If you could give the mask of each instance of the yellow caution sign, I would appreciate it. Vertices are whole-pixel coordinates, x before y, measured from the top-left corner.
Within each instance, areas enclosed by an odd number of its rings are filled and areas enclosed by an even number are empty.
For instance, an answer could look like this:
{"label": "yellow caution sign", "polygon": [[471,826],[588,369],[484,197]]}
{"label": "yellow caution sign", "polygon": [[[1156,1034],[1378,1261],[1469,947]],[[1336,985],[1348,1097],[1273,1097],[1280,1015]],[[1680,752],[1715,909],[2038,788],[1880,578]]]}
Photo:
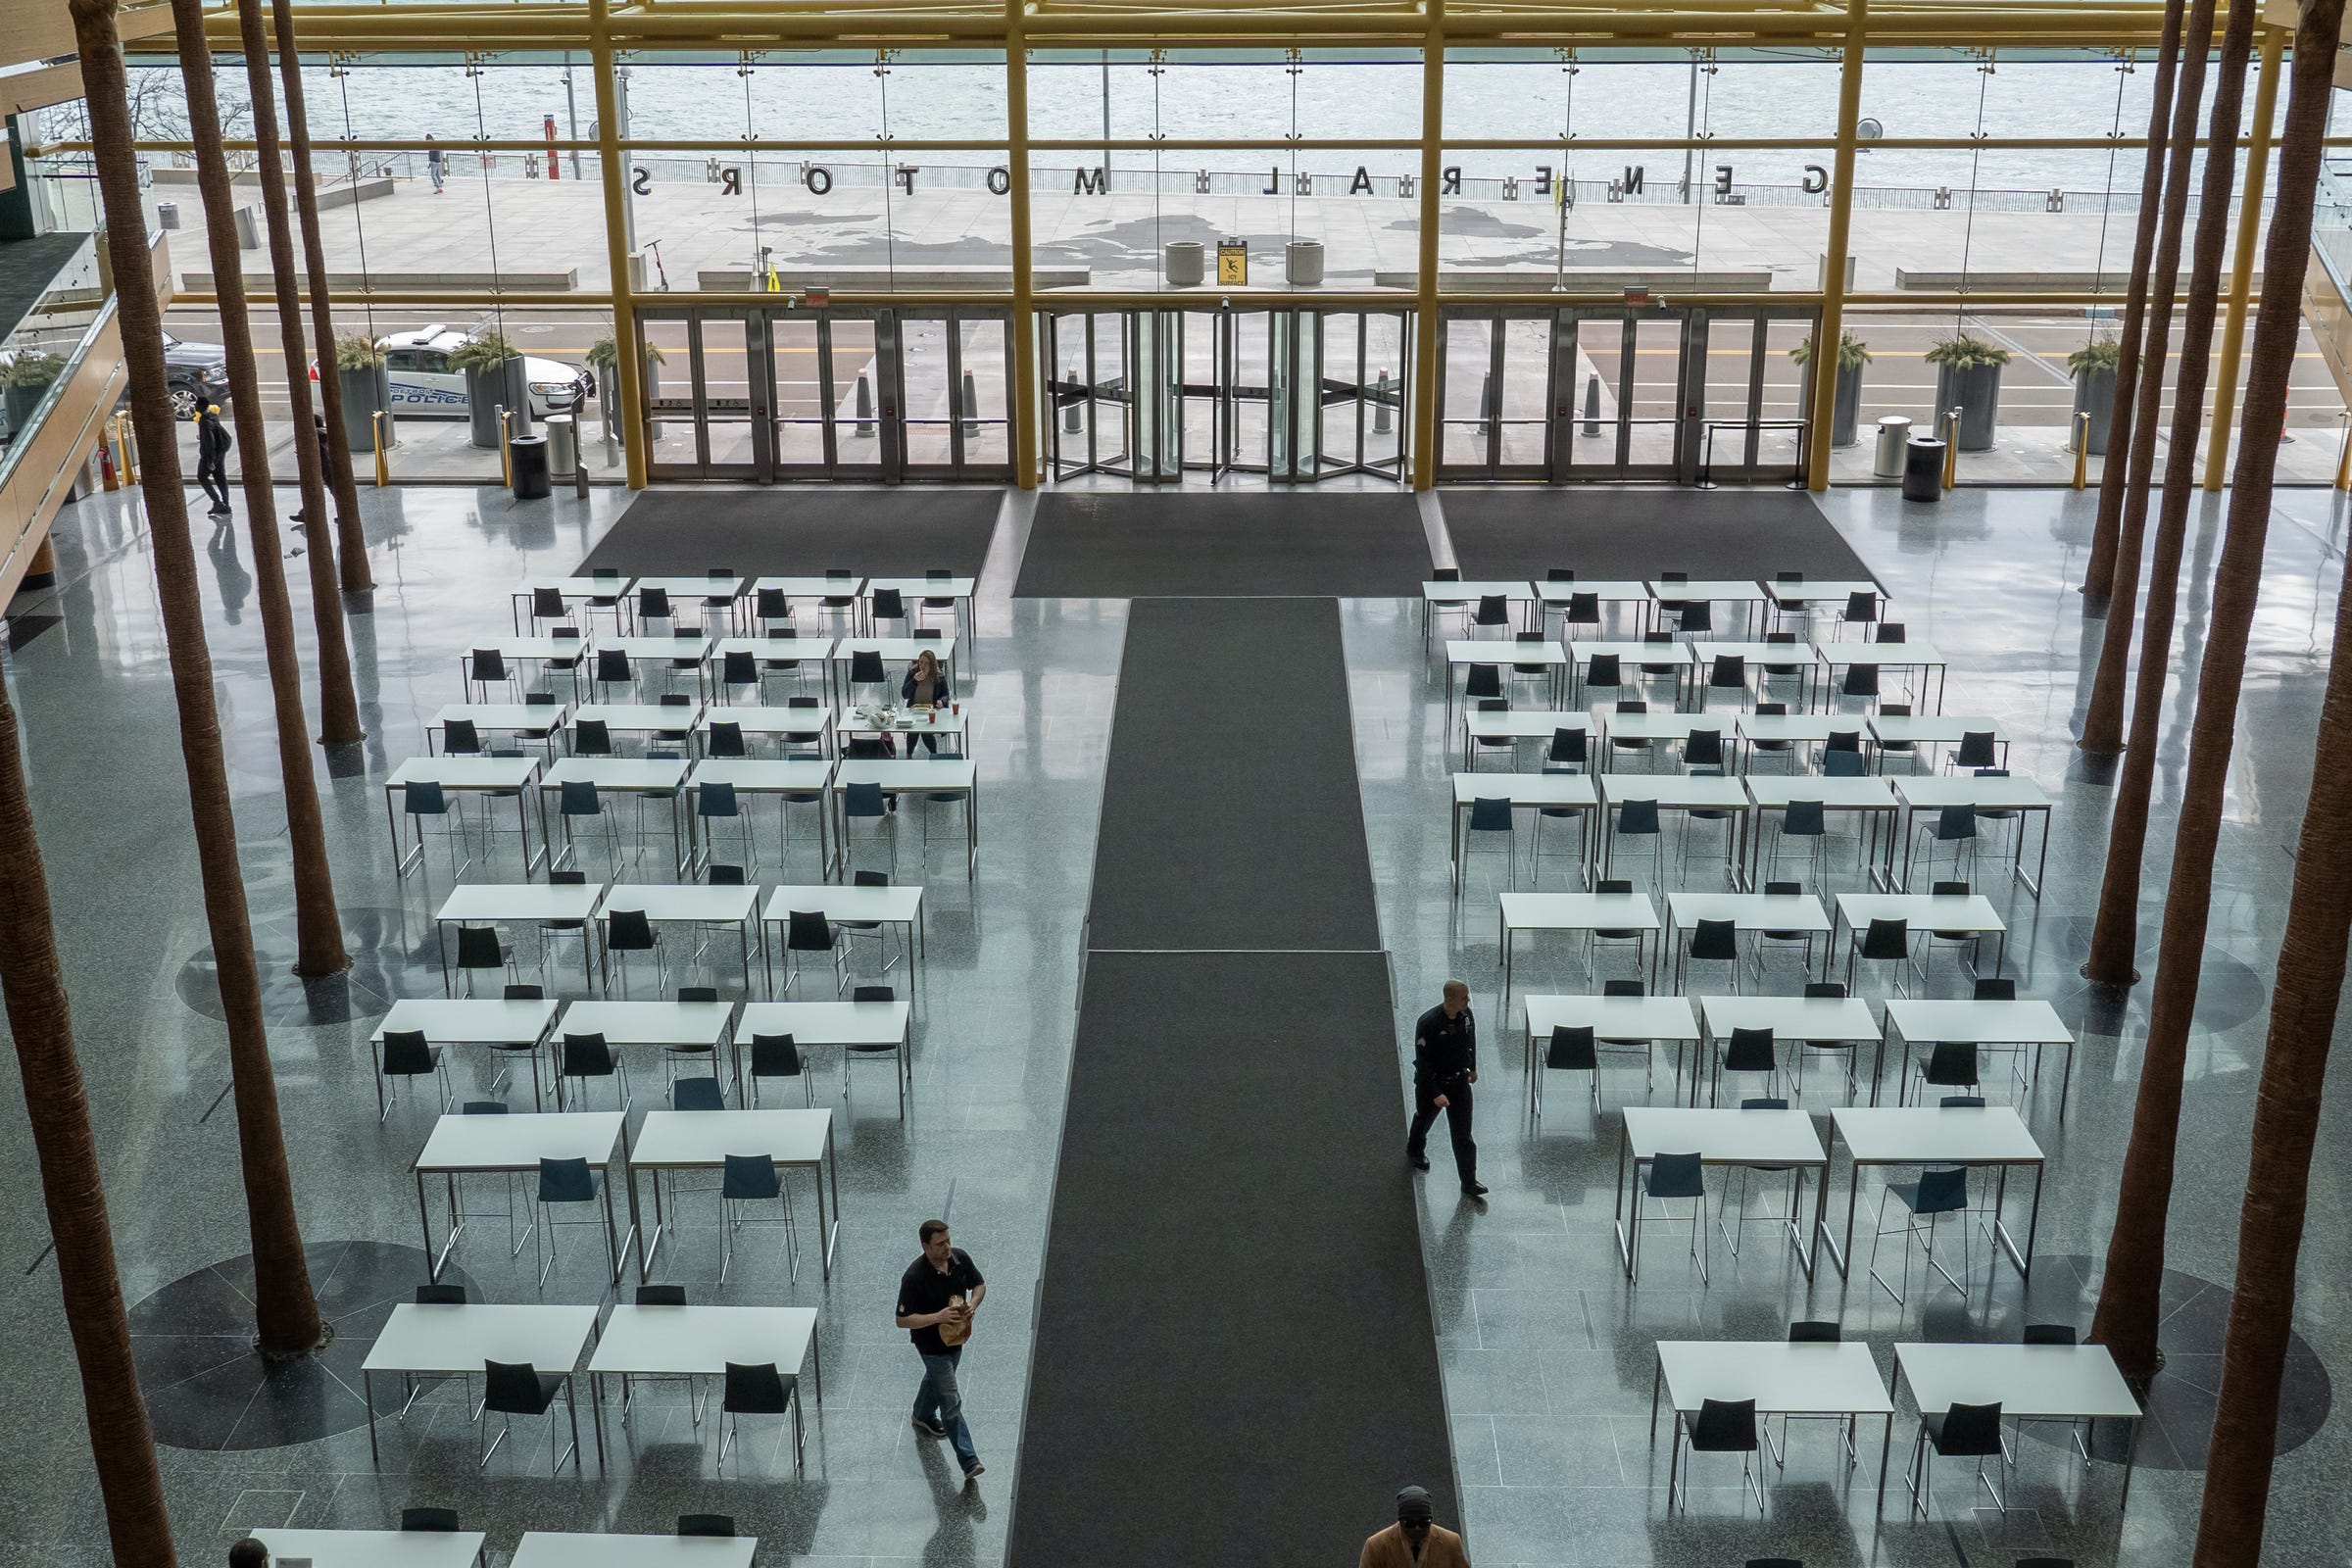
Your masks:
{"label": "yellow caution sign", "polygon": [[1246,242],[1238,240],[1222,240],[1217,247],[1217,280],[1220,286],[1247,286],[1249,281],[1249,254]]}

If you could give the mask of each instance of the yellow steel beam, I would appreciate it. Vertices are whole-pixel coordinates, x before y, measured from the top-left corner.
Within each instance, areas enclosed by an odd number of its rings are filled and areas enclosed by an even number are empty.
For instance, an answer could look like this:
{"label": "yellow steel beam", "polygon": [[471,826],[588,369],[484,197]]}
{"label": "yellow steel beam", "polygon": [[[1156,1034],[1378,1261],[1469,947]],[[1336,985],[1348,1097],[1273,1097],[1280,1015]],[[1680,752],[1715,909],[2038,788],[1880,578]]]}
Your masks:
{"label": "yellow steel beam", "polygon": [[1440,307],[1439,262],[1441,210],[1438,198],[1442,155],[1446,16],[1446,0],[1426,0],[1428,14],[1424,43],[1420,173],[1418,190],[1417,283],[1413,390],[1409,411],[1412,484],[1417,491],[1434,488],[1437,453]]}
{"label": "yellow steel beam", "polygon": [[[1418,312],[1419,292],[1247,290],[1165,291],[1057,289],[1032,296],[1032,314],[1155,309],[1206,312],[1229,299],[1238,310],[1299,309],[1355,312]],[[1848,292],[1842,301],[1847,310],[1899,311],[1924,315],[1947,315],[1956,310],[2011,313],[2113,306],[2113,295],[2082,291],[1918,291]],[[378,306],[430,309],[577,310],[610,308],[614,301],[609,291],[375,289],[334,291],[334,301],[366,301]],[[1558,291],[1532,288],[1523,292],[1439,292],[1441,306],[1522,312],[1624,305],[1623,291]],[[924,290],[891,291],[831,289],[830,306],[844,310],[947,305],[1013,309],[1009,292]],[[1816,291],[1757,292],[1650,290],[1649,300],[1662,308],[1810,310],[1826,296]],[[672,317],[707,311],[782,310],[787,296],[715,291],[630,297],[633,315]],[[173,306],[208,307],[218,303],[211,290],[179,290]],[[2247,305],[2259,306],[2261,294],[2252,290]]]}
{"label": "yellow steel beam", "polygon": [[590,48],[601,145],[599,156],[614,341],[617,352],[612,373],[617,376],[618,423],[623,443],[625,483],[631,489],[643,489],[648,482],[644,390],[632,298],[627,247],[629,196],[619,139],[619,115],[612,49],[607,29],[609,0],[591,0],[593,24]]}
{"label": "yellow steel beam", "polygon": [[2212,414],[2203,488],[2217,493],[2226,487],[2250,283],[2255,261],[2283,49],[2288,34],[2283,28],[2265,29],[2261,44],[2260,70],[2253,111],[2254,129],[2248,150],[2219,367],[2214,386]]}
{"label": "yellow steel beam", "polygon": [[1010,421],[1016,486],[1033,491],[1039,483],[1039,458],[1043,421],[1050,416],[1041,410],[1033,302],[1034,284],[1030,168],[1026,139],[1028,126],[1027,51],[1022,41],[1023,0],[1004,0],[1007,36],[1005,85],[1007,121],[1013,296],[1013,405]]}
{"label": "yellow steel beam", "polygon": [[1821,302],[1809,363],[1812,377],[1806,466],[1809,488],[1816,492],[1827,490],[1846,285],[1845,271],[1850,234],[1851,197],[1856,166],[1864,55],[1862,27],[1868,13],[1868,0],[1848,0],[1848,31],[1841,59],[1837,146],[1831,182],[1831,204]]}

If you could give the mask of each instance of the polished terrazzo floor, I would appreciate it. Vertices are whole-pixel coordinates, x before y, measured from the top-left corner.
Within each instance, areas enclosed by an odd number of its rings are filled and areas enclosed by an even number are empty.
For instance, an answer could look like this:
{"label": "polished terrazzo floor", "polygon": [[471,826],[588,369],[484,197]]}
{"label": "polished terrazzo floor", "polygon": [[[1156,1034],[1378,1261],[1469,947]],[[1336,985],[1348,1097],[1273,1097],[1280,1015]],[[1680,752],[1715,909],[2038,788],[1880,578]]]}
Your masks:
{"label": "polished terrazzo floor", "polygon": [[[928,854],[929,947],[907,1120],[875,1073],[840,1100],[844,1228],[833,1281],[788,1280],[772,1244],[750,1243],[720,1288],[714,1225],[690,1226],[672,1279],[703,1299],[817,1305],[826,1377],[801,1480],[773,1424],[750,1426],[722,1480],[678,1393],[648,1388],[606,1471],[548,1478],[543,1435],[526,1424],[482,1480],[455,1389],[427,1391],[370,1466],[363,1424],[292,1446],[256,1446],[359,1410],[337,1368],[300,1390],[239,1377],[233,1336],[236,1257],[246,1250],[170,690],[145,539],[119,499],[101,498],[60,521],[61,588],[12,606],[7,672],[23,725],[130,1300],[191,1276],[220,1282],[219,1318],[139,1326],[182,1345],[180,1399],[213,1412],[162,1457],[182,1556],[203,1562],[254,1525],[386,1525],[404,1504],[452,1504],[502,1550],[525,1528],[664,1530],[682,1510],[722,1508],[763,1539],[760,1562],[1002,1561],[1037,1275],[1065,1089],[1076,958],[1125,606],[1009,599],[1027,514],[1012,504],[980,593],[970,681],[984,794],[981,875],[967,891],[946,839]],[[1804,1282],[1785,1252],[1752,1243],[1702,1286],[1670,1246],[1651,1245],[1638,1289],[1618,1272],[1608,1220],[1616,1133],[1560,1081],[1540,1133],[1517,1115],[1524,1083],[1496,1007],[1495,872],[1477,870],[1458,907],[1446,897],[1445,775],[1456,764],[1414,605],[1365,600],[1343,606],[1365,808],[1401,1010],[1418,1011],[1448,973],[1470,980],[1489,1041],[1480,1128],[1490,1204],[1459,1205],[1443,1166],[1426,1191],[1425,1232],[1472,1552],[1479,1563],[1989,1562],[2049,1551],[2096,1564],[2180,1555],[2195,1522],[2197,1411],[2232,1257],[2242,1146],[2333,614],[2344,518],[2326,491],[2280,496],[2244,703],[2173,1214],[2175,1388],[2147,1429],[2126,1519],[2116,1523],[2117,1468],[2031,1440],[2009,1479],[2012,1512],[1971,1509],[1970,1473],[1949,1465],[1931,1520],[1871,1519],[1877,1443],[1849,1475],[1826,1436],[1800,1432],[1762,1521],[1723,1462],[1704,1467],[1689,1517],[1665,1515],[1665,1444],[1646,1440],[1651,1340],[1661,1337],[1777,1337],[1789,1317],[1837,1316],[1880,1349],[1903,1338],[2008,1338],[2025,1318],[2088,1318],[2083,1284],[2103,1248],[2132,1100],[2140,1013],[2094,1010],[2074,973],[2102,852],[2105,792],[2078,770],[2070,734],[2092,657],[2074,599],[2090,504],[2066,492],[1961,491],[1934,509],[1841,491],[1826,510],[1889,587],[1909,627],[1952,656],[1949,707],[1994,713],[2017,741],[2011,761],[2059,803],[2045,896],[1994,895],[2013,922],[2009,969],[2084,1034],[2064,1127],[2044,1092],[2028,1117],[2052,1156],[2032,1302],[2005,1265],[1897,1306],[1865,1280]],[[495,490],[391,490],[367,496],[379,590],[350,626],[368,740],[324,788],[339,892],[360,963],[347,990],[271,983],[272,1039],[307,1235],[355,1325],[380,1311],[417,1236],[408,1166],[427,1124],[413,1102],[376,1127],[367,1040],[382,997],[437,994],[428,921],[448,875],[396,883],[385,849],[380,781],[457,691],[458,654],[506,621],[512,581],[571,566],[612,518],[614,495],[515,507]],[[0,1481],[0,1563],[100,1561],[106,1554],[28,1142],[14,1109],[0,1109],[0,1417],[19,1437]],[[990,1322],[966,1362],[966,1400],[989,1474],[973,1494],[905,1423],[916,1367],[888,1311],[919,1219],[943,1213],[991,1277]],[[248,876],[265,953],[287,952],[287,859],[261,642],[242,536],[208,550],[205,591]],[[2346,1357],[2340,1111],[2326,1121],[2305,1265],[2297,1409],[2314,1417]],[[2279,1562],[2338,1561],[2347,1534],[2332,1478],[2351,1457],[2333,1419],[2280,1462],[2270,1554]],[[572,1231],[546,1289],[485,1230],[468,1236],[458,1261],[487,1299],[598,1300],[595,1241]],[[1582,967],[1558,944],[1518,970],[1534,989],[1583,989]],[[2159,820],[2182,769],[2179,712],[2158,770]],[[2220,509],[2201,502],[2193,559],[2208,560]],[[907,825],[897,873],[911,878],[926,858]],[[1610,1105],[1641,1090],[1637,1071],[1614,1069]],[[2204,623],[2201,592],[2182,615],[2192,654]],[[2168,845],[2157,844],[2148,884],[2152,918]],[[489,1082],[461,1061],[461,1095]]]}

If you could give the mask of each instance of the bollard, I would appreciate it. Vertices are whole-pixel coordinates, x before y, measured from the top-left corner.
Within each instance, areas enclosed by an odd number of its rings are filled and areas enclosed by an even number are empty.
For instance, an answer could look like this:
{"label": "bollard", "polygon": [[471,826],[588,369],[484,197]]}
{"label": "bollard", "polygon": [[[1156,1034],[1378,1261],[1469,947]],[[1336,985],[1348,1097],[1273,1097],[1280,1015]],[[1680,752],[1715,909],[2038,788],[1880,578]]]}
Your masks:
{"label": "bollard", "polygon": [[1489,435],[1493,429],[1496,408],[1493,373],[1489,371],[1482,374],[1482,388],[1479,407],[1480,415],[1476,429],[1479,436]]}
{"label": "bollard", "polygon": [[2345,425],[2342,451],[2334,480],[2334,488],[2340,491],[2352,490],[2352,414],[2338,416]]}
{"label": "bollard", "polygon": [[858,377],[855,389],[855,406],[857,421],[854,434],[861,438],[871,438],[874,434],[872,396],[867,376],[861,371]]}
{"label": "bollard", "polygon": [[584,454],[575,450],[573,468],[574,492],[577,499],[586,501],[590,494],[590,485]]}
{"label": "bollard", "polygon": [[510,446],[513,436],[512,413],[503,405],[497,405],[496,410],[499,432],[502,472],[501,486],[511,490],[513,482],[512,460]]}
{"label": "bollard", "polygon": [[1390,433],[1394,427],[1389,397],[1392,390],[1390,373],[1385,368],[1380,371],[1376,386],[1376,400],[1373,429],[1375,433]]}
{"label": "bollard", "polygon": [[1588,377],[1585,400],[1585,420],[1583,432],[1586,436],[1597,436],[1600,432],[1598,416],[1600,412],[1600,382],[1595,372]]}
{"label": "bollard", "polygon": [[[1083,432],[1082,414],[1079,400],[1073,399],[1064,406],[1063,433],[1076,434]],[[1064,380],[1066,384],[1075,384],[1078,378],[1075,367],[1065,371]]]}
{"label": "bollard", "polygon": [[2076,439],[2075,444],[2076,462],[2071,487],[2079,491],[2085,489],[2087,482],[2087,444],[2091,415],[2085,412],[2076,414]]}
{"label": "bollard", "polygon": [[116,437],[119,450],[122,484],[134,487],[140,483],[134,427],[125,412],[116,415]]}
{"label": "bollard", "polygon": [[976,416],[977,398],[975,377],[973,372],[965,369],[961,378],[962,432],[967,435],[977,434],[980,422]]}
{"label": "bollard", "polygon": [[375,487],[386,487],[390,482],[390,477],[384,431],[385,423],[389,416],[389,410],[375,410],[370,415],[371,438],[374,454]]}
{"label": "bollard", "polygon": [[1955,408],[1945,414],[1945,451],[1941,484],[1942,489],[1948,492],[1956,487],[1957,455],[1961,421],[1961,411]]}

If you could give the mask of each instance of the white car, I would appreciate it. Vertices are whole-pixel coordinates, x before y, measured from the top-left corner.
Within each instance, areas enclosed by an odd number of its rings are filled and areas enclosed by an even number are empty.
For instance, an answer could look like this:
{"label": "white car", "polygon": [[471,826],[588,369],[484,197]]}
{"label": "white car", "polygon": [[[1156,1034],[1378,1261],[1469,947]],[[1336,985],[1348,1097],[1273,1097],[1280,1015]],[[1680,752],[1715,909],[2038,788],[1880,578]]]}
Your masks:
{"label": "white car", "polygon": [[[466,373],[450,365],[450,355],[471,340],[470,334],[435,324],[416,331],[389,335],[378,341],[385,353],[391,409],[406,415],[464,416],[469,413]],[[542,357],[524,356],[532,416],[539,418],[580,410],[595,393],[594,374],[584,368]]]}

